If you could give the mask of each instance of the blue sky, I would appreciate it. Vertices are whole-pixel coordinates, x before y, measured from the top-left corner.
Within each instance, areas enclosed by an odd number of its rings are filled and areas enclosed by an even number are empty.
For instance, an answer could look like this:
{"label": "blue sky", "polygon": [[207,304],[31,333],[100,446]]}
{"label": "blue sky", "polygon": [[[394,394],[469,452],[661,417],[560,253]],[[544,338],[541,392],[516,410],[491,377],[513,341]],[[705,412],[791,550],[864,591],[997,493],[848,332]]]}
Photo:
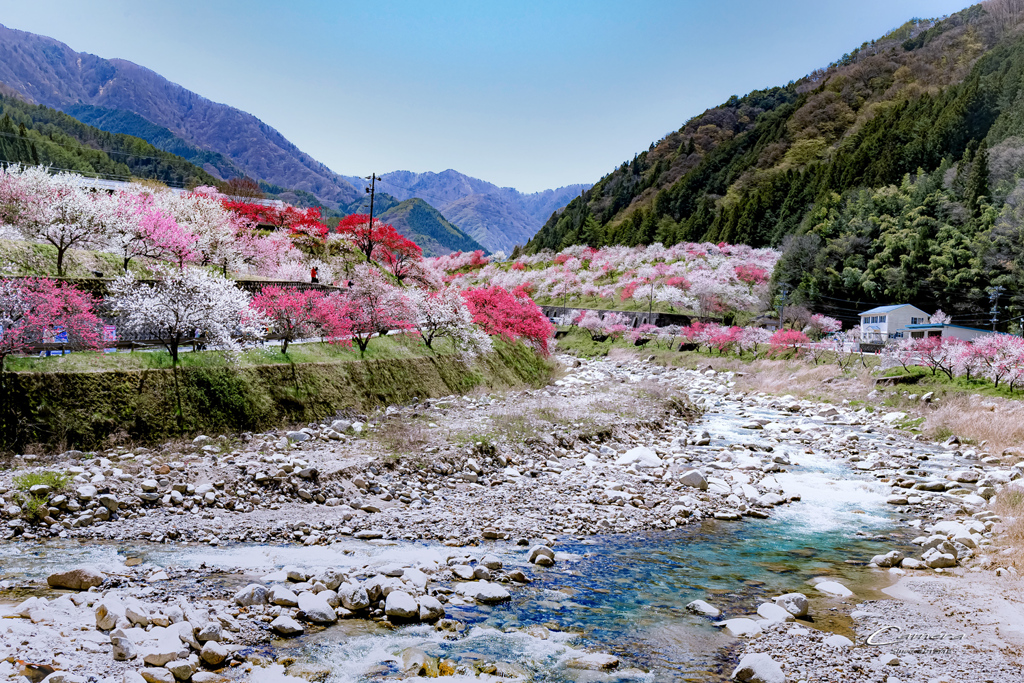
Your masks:
{"label": "blue sky", "polygon": [[449,168],[499,184],[530,192],[577,182],[592,182],[704,110],[737,94],[794,80],[913,17],[939,17],[965,7],[964,0],[861,0],[857,2],[720,0],[562,1],[379,0],[357,3],[341,0],[140,2],[133,0],[3,2],[0,24],[55,37],[79,51],[134,61],[208,98],[251,112],[338,173],[357,175],[396,170],[439,171]]}

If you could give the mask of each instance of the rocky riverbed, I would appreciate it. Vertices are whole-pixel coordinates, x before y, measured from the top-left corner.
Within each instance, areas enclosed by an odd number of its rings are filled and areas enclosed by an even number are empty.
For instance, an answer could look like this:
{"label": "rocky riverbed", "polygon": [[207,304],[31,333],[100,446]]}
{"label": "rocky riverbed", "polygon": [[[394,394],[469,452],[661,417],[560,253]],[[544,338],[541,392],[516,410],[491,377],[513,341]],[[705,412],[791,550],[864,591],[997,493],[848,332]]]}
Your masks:
{"label": "rocky riverbed", "polygon": [[[80,677],[115,680],[279,680],[281,638],[313,639],[355,627],[361,637],[384,628],[427,629],[437,643],[488,637],[471,622],[493,617],[509,604],[552,601],[534,586],[588,566],[565,547],[592,536],[682,533],[709,525],[766,524],[808,494],[789,475],[806,461],[833,462],[874,490],[889,488],[881,506],[904,531],[898,538],[874,540],[878,553],[859,562],[880,587],[898,578],[966,572],[968,578],[1000,575],[994,589],[1019,584],[999,542],[1000,520],[989,501],[1021,486],[1021,467],[980,447],[929,444],[893,429],[905,415],[738,391],[732,374],[659,367],[637,359],[588,361],[561,358],[566,371],[548,389],[427,400],[369,415],[351,415],[289,431],[199,438],[154,448],[22,457],[0,476],[8,567],[35,547],[65,548],[79,555],[85,541],[124,547],[229,549],[255,543],[306,550],[310,563],[282,562],[257,573],[247,566],[180,566],[114,556],[116,565],[79,570],[86,583],[42,589],[38,578],[3,570],[0,599],[7,603],[0,644],[10,655],[0,674],[44,678],[16,660],[58,668],[49,683]],[[706,680],[929,680],[928,662],[911,654],[895,663],[880,663],[867,638],[900,602],[877,602],[865,607],[836,575],[824,575],[788,591],[810,597],[810,617],[790,608],[804,598],[721,601],[710,593],[690,609],[724,634],[711,645],[727,666]],[[289,675],[344,680],[443,675],[502,680],[662,680],[661,673],[646,674],[644,654],[573,646],[573,627],[503,625],[534,646],[557,642],[558,677],[541,676],[545,662],[525,667],[513,659],[436,656],[414,646],[392,654],[395,664],[345,675],[311,657],[285,658]],[[989,680],[999,681],[1020,662],[1005,634],[985,651]],[[388,561],[388,549],[413,549],[406,557]],[[71,481],[46,479],[45,472],[65,474]]]}

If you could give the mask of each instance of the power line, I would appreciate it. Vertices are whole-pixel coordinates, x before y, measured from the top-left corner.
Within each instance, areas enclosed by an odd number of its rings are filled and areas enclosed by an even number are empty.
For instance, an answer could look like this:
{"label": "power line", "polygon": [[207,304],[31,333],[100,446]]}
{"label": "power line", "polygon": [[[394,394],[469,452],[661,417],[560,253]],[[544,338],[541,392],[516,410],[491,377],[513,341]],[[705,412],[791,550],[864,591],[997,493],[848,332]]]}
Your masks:
{"label": "power line", "polygon": [[[65,149],[74,150],[85,149],[91,151],[99,151],[110,155],[114,154],[124,156],[140,159],[145,159],[159,161],[168,161],[163,157],[133,154],[129,152],[113,151],[92,148],[80,142],[78,146],[69,145],[58,142],[40,132],[41,142],[46,142]],[[4,133],[0,132],[0,136],[25,140],[32,142],[38,142],[29,136],[25,136],[15,133]],[[182,157],[177,157],[188,163],[192,163]],[[172,153],[166,152],[172,156],[177,156]]]}

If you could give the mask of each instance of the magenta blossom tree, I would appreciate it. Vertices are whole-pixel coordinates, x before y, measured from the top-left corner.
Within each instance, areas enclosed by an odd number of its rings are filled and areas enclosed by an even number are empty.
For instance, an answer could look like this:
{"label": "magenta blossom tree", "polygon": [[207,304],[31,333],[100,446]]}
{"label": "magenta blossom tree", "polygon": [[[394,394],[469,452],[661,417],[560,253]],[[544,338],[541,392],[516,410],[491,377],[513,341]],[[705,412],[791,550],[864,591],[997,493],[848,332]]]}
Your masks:
{"label": "magenta blossom tree", "polygon": [[92,296],[70,285],[56,283],[47,279],[5,280],[0,280],[0,372],[4,371],[6,359],[9,355],[26,351],[38,344],[59,341],[70,349],[97,350],[101,347],[101,321],[93,312],[94,300]]}

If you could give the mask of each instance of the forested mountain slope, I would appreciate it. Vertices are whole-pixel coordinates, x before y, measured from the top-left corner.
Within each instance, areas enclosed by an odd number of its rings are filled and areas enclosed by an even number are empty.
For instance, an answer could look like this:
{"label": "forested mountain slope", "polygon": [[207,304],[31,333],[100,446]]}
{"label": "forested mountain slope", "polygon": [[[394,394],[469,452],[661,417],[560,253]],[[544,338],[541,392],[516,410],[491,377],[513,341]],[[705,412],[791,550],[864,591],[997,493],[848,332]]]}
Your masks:
{"label": "forested mountain slope", "polygon": [[850,311],[863,302],[909,301],[933,311],[938,305],[974,323],[988,303],[988,287],[1004,284],[1016,305],[1023,304],[1024,262],[1015,207],[1024,197],[1015,187],[1024,173],[1024,46],[1019,19],[1024,16],[1022,0],[992,0],[939,21],[912,21],[878,40],[867,43],[835,63],[787,85],[736,98],[692,120],[604,178],[549,221],[527,247],[533,251],[582,243],[593,245],[724,241],[786,248],[775,279],[797,289],[797,298]]}
{"label": "forested mountain slope", "polygon": [[0,26],[0,81],[32,102],[56,108],[79,104],[131,112],[158,126],[168,130],[191,146],[225,156],[251,177],[284,187],[312,193],[327,203],[336,205],[353,201],[358,197],[355,188],[325,166],[300,150],[277,131],[250,114],[229,106],[213,102],[170,81],[150,70],[125,60],[107,59],[79,52],[52,38]]}
{"label": "forested mountain slope", "polygon": [[28,104],[12,96],[0,96],[0,162],[48,166],[52,168],[127,180],[131,177],[154,179],[175,187],[188,187],[202,184],[213,185],[217,180],[204,170],[173,154],[163,151],[136,137],[110,133],[85,124],[64,113],[44,106]]}

